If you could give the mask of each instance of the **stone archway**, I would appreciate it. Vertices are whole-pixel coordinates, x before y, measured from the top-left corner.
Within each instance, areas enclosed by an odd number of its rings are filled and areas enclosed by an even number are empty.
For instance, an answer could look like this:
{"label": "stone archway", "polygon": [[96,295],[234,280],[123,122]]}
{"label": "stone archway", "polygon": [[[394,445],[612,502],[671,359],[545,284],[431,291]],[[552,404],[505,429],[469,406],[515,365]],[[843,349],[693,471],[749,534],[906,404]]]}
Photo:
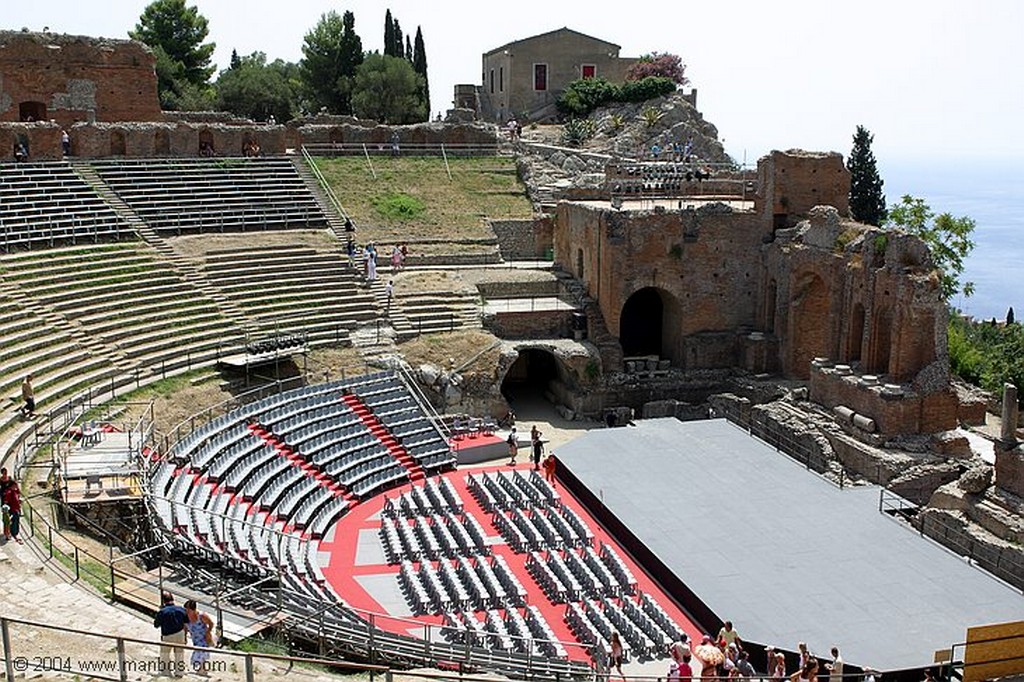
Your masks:
{"label": "stone archway", "polygon": [[171,151],[170,136],[170,132],[163,128],[155,130],[154,145],[155,154],[159,156],[170,156]]}
{"label": "stone archway", "polygon": [[671,293],[656,287],[646,287],[636,291],[628,298],[623,306],[619,321],[619,340],[625,357],[654,355],[671,360],[676,365],[681,365],[682,355],[680,339],[681,329],[681,309],[679,303]]}
{"label": "stone archway", "polygon": [[799,378],[805,379],[809,378],[811,361],[817,356],[830,356],[829,312],[831,307],[830,291],[821,277],[814,273],[803,273],[795,279],[789,306],[790,326],[792,333],[789,341],[790,373]]}
{"label": "stone archway", "polygon": [[48,120],[47,109],[45,102],[31,101],[19,102],[19,120],[23,122],[44,121]]}
{"label": "stone archway", "polygon": [[523,348],[518,351],[518,356],[507,371],[501,385],[501,392],[510,404],[528,398],[534,399],[550,395],[554,383],[560,380],[564,372],[552,351],[540,348]]}
{"label": "stone archway", "polygon": [[889,372],[891,350],[892,328],[892,316],[891,309],[886,305],[876,310],[872,323],[871,337],[868,355],[868,369],[877,374],[885,374]]}

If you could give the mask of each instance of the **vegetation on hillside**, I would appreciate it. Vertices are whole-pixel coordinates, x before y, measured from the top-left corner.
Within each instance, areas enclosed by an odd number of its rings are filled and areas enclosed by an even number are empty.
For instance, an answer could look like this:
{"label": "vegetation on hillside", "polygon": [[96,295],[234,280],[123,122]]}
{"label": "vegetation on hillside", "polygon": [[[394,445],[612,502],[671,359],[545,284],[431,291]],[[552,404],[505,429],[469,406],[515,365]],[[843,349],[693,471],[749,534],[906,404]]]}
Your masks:
{"label": "vegetation on hillside", "polygon": [[455,241],[493,238],[493,233],[486,227],[484,219],[530,218],[532,207],[517,176],[514,159],[493,157],[448,158],[453,179],[449,180],[444,159],[436,157],[403,157],[374,157],[371,162],[376,179],[362,156],[318,159],[318,165],[346,210],[359,228],[360,240],[384,243],[399,241],[408,242],[413,248],[417,239]]}
{"label": "vegetation on hillside", "polygon": [[[1006,324],[998,324],[995,320],[979,322],[954,314],[950,320],[948,331],[948,343],[951,369],[957,376],[969,382],[1001,396],[1003,383],[1009,382],[1024,389],[1024,325],[1009,321],[1013,315],[1008,314]],[[1019,393],[1024,405],[1024,390]]]}
{"label": "vegetation on hillside", "polygon": [[578,79],[570,83],[556,101],[556,106],[563,115],[569,117],[585,117],[599,107],[610,103],[641,102],[670,94],[678,89],[676,82],[667,77],[650,76],[636,81],[627,81],[621,84],[614,84],[602,78]]}
{"label": "vegetation on hillside", "polygon": [[[259,121],[276,120],[284,122],[304,112],[358,115],[389,123],[412,123],[428,120],[430,111],[426,53],[422,32],[418,26],[414,43],[408,35],[403,39],[398,20],[386,14],[384,62],[395,61],[382,68],[381,54],[364,52],[360,36],[356,32],[354,12],[326,12],[305,35],[302,47],[303,57],[297,64],[278,59],[268,63],[266,54],[257,52],[241,57],[233,50],[230,65],[211,82],[215,69],[211,62],[215,44],[205,42],[209,32],[208,20],[184,0],[153,0],[143,11],[131,36],[154,49],[160,101],[163,109],[204,111],[216,108]],[[375,104],[384,94],[388,99],[386,108]]]}

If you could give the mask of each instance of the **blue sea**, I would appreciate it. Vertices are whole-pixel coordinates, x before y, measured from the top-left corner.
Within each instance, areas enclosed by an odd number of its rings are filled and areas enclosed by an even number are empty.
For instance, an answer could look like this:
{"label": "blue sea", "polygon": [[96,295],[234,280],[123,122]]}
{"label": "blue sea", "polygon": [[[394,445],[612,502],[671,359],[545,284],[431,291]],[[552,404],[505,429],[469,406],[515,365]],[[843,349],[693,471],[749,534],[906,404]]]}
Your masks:
{"label": "blue sea", "polygon": [[888,206],[894,206],[904,194],[923,198],[936,214],[948,212],[957,217],[967,216],[975,220],[974,249],[966,261],[962,281],[974,282],[976,292],[970,297],[957,296],[951,303],[965,313],[979,319],[1004,319],[1008,307],[1013,306],[1017,320],[1024,318],[1024,228],[1024,166],[1003,159],[996,161],[951,161],[884,163],[879,160],[879,171],[883,180]]}

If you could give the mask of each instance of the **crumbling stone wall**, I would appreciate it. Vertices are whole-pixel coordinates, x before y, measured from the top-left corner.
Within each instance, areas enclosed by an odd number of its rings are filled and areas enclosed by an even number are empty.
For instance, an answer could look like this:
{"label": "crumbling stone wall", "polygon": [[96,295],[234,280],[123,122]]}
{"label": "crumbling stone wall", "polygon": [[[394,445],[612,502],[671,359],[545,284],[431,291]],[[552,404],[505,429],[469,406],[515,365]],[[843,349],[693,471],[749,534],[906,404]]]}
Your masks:
{"label": "crumbling stone wall", "polygon": [[759,190],[754,209],[765,221],[778,227],[791,226],[807,215],[814,206],[825,205],[834,206],[843,217],[849,214],[848,201],[849,197],[850,175],[843,162],[842,156],[835,152],[811,152],[801,150],[773,151],[758,162],[758,180]]}
{"label": "crumbling stone wall", "polygon": [[139,42],[47,33],[1,31],[0,36],[0,121],[26,121],[29,115],[35,120],[53,120],[66,128],[79,121],[159,121],[163,118],[158,99],[154,55],[149,48]]}
{"label": "crumbling stone wall", "polygon": [[[777,151],[760,161],[753,212],[715,203],[693,210],[616,210],[597,202],[559,203],[554,238],[555,262],[584,281],[589,294],[597,300],[610,332],[619,335],[623,310],[632,295],[644,289],[655,289],[663,302],[661,355],[683,370],[740,367],[753,372],[781,371],[787,378],[812,379],[811,398],[827,406],[845,405],[873,419],[885,434],[945,431],[956,426],[957,401],[951,389],[946,342],[946,310],[927,249],[918,238],[854,223],[846,216],[849,178],[840,155]],[[850,366],[849,375],[877,375],[875,391],[819,374],[811,378],[813,359],[821,357]],[[899,395],[879,395],[883,384],[899,384]]]}
{"label": "crumbling stone wall", "polygon": [[737,328],[753,324],[758,303],[758,282],[762,271],[757,254],[766,235],[752,212],[735,211],[721,203],[695,209],[665,210],[626,213],[589,204],[560,203],[558,209],[554,241],[555,259],[560,266],[583,280],[590,295],[597,300],[611,334],[618,334],[623,307],[632,295],[645,288],[655,288],[666,302],[662,357],[670,358],[676,367],[699,368],[737,365],[734,344],[726,354],[716,343],[702,343],[700,334],[720,332],[734,333]]}
{"label": "crumbling stone wall", "polygon": [[498,240],[501,253],[504,259],[539,259],[544,257],[553,246],[553,222],[551,216],[543,215],[532,219],[514,220],[491,220],[490,224]]}

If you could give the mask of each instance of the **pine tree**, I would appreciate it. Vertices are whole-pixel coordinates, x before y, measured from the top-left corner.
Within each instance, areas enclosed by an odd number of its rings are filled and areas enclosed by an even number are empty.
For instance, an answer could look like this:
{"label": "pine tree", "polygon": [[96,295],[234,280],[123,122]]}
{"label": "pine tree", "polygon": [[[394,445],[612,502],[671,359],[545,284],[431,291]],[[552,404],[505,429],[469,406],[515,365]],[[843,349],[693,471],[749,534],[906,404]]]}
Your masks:
{"label": "pine tree", "polygon": [[874,137],[865,127],[858,125],[853,140],[853,147],[846,165],[851,174],[851,181],[849,201],[850,211],[854,219],[869,225],[880,226],[886,219],[888,214],[883,189],[883,182],[878,174],[876,161],[870,146]]}
{"label": "pine tree", "polygon": [[385,17],[384,38],[384,43],[383,54],[386,56],[395,56],[393,51],[395,40],[395,25],[389,8],[388,10],[387,8]]}
{"label": "pine tree", "polygon": [[421,80],[420,89],[420,98],[429,119],[429,115],[431,110],[430,105],[429,82],[427,72],[427,60],[421,28],[418,25],[416,33],[414,44],[412,61],[414,70],[419,76]]}

